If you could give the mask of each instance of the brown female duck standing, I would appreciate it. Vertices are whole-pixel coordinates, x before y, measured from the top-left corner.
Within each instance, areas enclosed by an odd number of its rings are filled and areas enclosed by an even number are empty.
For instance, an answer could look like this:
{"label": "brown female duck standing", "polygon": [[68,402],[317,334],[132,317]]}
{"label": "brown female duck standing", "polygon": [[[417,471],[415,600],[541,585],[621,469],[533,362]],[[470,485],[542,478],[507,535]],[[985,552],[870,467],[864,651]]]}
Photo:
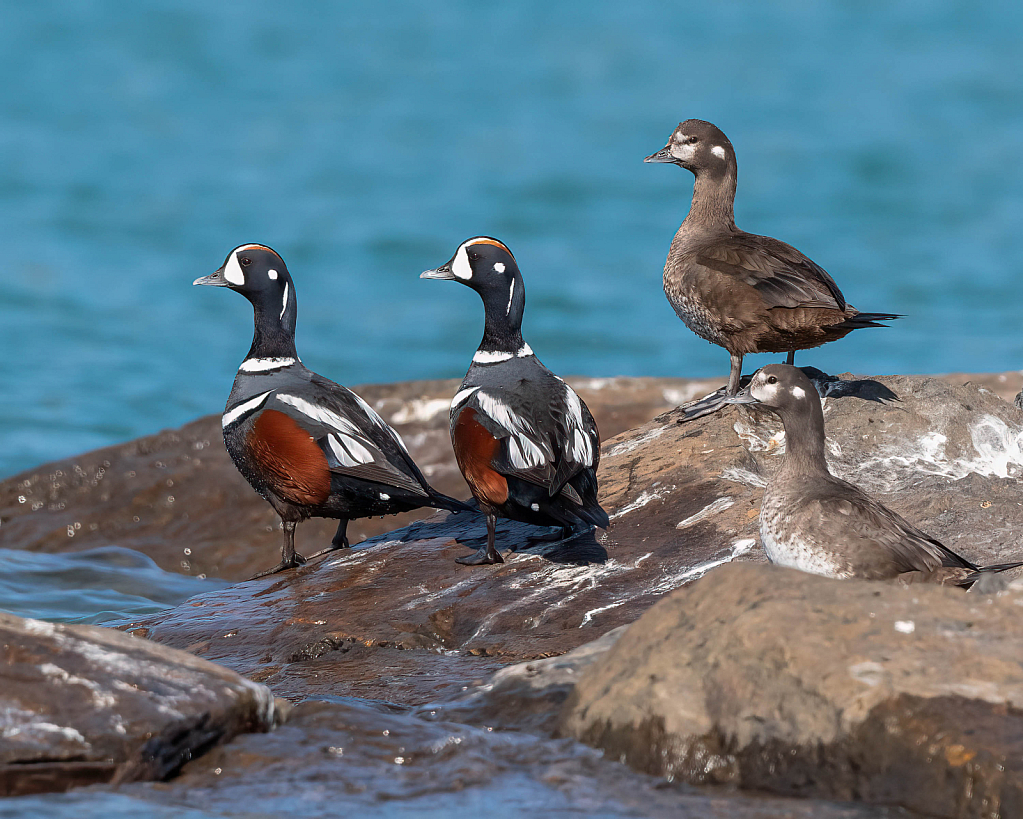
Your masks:
{"label": "brown female duck standing", "polygon": [[[830,274],[794,248],[776,239],[747,233],[736,228],[733,212],[737,178],[736,156],[730,141],[714,124],[692,118],[679,124],[665,148],[646,158],[645,162],[675,163],[696,175],[691,209],[673,239],[665,265],[663,280],[665,293],[679,317],[699,336],[728,350],[732,361],[726,396],[738,393],[743,355],[748,353],[788,352],[787,363],[793,364],[795,350],[812,348],[844,336],[856,328],[886,326],[878,322],[899,318],[893,313],[861,313],[848,304]],[[687,420],[719,409],[725,396],[717,392],[686,410]]]}

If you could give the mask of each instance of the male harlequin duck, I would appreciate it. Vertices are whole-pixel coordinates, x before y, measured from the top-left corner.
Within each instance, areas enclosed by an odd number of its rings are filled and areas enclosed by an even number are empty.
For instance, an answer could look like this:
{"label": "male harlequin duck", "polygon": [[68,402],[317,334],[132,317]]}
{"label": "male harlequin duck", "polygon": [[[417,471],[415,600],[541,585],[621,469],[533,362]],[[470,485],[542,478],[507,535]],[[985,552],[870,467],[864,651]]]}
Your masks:
{"label": "male harlequin duck", "polygon": [[[675,163],[696,175],[691,208],[672,242],[663,273],[663,286],[669,302],[686,325],[699,336],[728,350],[732,365],[726,395],[735,395],[739,389],[743,356],[748,353],[788,352],[787,363],[794,364],[794,351],[814,347],[841,338],[856,328],[887,326],[879,323],[900,317],[890,313],[862,313],[847,304],[839,288],[827,272],[796,249],[773,238],[746,233],[735,227],[733,208],[737,179],[737,164],[734,149],[727,137],[711,123],[693,119],[680,123],[666,146],[643,161],[650,163]],[[721,408],[723,396],[715,393],[687,410],[685,418],[694,418]]]}
{"label": "male harlequin duck", "polygon": [[457,463],[488,521],[487,545],[472,556],[457,561],[469,565],[504,562],[495,545],[496,516],[541,525],[562,527],[561,537],[594,525],[606,528],[610,520],[597,501],[596,471],[599,460],[599,434],[592,416],[576,392],[538,360],[520,333],[525,300],[524,284],[515,259],[504,243],[490,237],[476,237],[461,244],[450,262],[421,274],[421,278],[456,280],[478,292],[485,306],[485,334],[450,408],[450,431]]}
{"label": "male harlequin duck", "polygon": [[824,417],[817,389],[804,373],[793,366],[775,363],[759,370],[745,389],[728,399],[728,403],[758,403],[780,416],[785,429],[786,453],[781,467],[767,484],[760,514],[760,534],[766,553],[772,562],[816,574],[837,578],[924,580],[969,587],[982,572],[1001,571],[1023,565],[1013,563],[981,568],[944,546],[850,483],[831,475],[826,462]]}
{"label": "male harlequin duck", "polygon": [[271,504],[283,521],[282,563],[257,577],[300,565],[306,560],[294,551],[295,524],[309,517],[328,517],[340,520],[331,548],[348,547],[346,531],[349,519],[402,512],[421,507],[471,511],[468,505],[434,491],[409,454],[399,435],[355,393],[308,370],[298,358],[295,345],[297,302],[294,284],[282,258],[274,250],[259,244],[245,244],[231,251],[221,269],[193,284],[229,287],[245,296],[254,307],[254,338],[248,354],[240,366],[222,419],[226,447],[238,469],[258,493]]}

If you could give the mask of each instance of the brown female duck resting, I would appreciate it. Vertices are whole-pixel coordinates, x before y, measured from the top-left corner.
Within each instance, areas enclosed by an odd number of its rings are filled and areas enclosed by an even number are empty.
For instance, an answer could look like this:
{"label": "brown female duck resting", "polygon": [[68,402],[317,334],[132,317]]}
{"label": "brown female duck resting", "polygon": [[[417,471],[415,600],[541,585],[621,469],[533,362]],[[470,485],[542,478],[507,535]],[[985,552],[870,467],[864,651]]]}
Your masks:
{"label": "brown female duck resting", "polygon": [[731,357],[731,370],[726,393],[717,392],[687,409],[686,420],[720,409],[724,398],[738,393],[743,356],[748,353],[788,352],[787,364],[794,363],[794,351],[815,347],[843,337],[857,328],[886,326],[878,323],[900,317],[890,313],[861,313],[847,303],[837,285],[825,270],[791,246],[773,238],[747,233],[736,227],[733,210],[737,179],[737,164],[734,149],[727,137],[713,124],[693,119],[680,123],[666,146],[644,161],[676,164],[691,171],[696,178],[690,211],[672,241],[662,279],[669,302],[686,325],[703,338],[727,349]]}

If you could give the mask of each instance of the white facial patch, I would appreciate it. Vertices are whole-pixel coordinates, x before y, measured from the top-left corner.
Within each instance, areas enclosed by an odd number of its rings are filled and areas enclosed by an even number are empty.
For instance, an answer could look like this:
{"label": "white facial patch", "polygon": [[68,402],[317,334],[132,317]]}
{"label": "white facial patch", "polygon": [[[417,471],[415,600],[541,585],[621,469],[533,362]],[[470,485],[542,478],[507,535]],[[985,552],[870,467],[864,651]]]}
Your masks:
{"label": "white facial patch", "polygon": [[792,395],[797,399],[804,399],[806,394],[802,387],[794,386],[791,391]]}
{"label": "white facial patch", "polygon": [[284,291],[282,309],[280,314],[279,319],[282,320],[287,308],[289,292],[289,285],[286,281]]}
{"label": "white facial patch", "polygon": [[278,274],[276,270],[274,269],[269,269],[268,271],[268,275],[269,279],[274,280],[278,279]]}
{"label": "white facial patch", "polygon": [[714,146],[711,150],[712,154],[721,159],[726,159],[726,153],[725,149],[721,146]]}
{"label": "white facial patch", "polygon": [[506,267],[502,262],[498,262],[494,264],[494,270],[498,273],[505,273]]}
{"label": "white facial patch", "polygon": [[458,278],[465,281],[472,279],[472,272],[466,250],[466,245],[464,244],[458,249],[451,267],[453,274]]}
{"label": "white facial patch", "polygon": [[224,279],[232,285],[241,286],[245,284],[245,277],[237,258],[238,253],[233,253],[230,257],[224,268]]}

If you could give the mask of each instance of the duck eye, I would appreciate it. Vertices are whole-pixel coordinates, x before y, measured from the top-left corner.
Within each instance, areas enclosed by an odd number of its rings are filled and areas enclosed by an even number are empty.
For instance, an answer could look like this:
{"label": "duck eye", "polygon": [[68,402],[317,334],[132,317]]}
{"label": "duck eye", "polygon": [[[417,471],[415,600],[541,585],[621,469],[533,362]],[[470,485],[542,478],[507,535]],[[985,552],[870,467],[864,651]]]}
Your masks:
{"label": "duck eye", "polygon": [[249,266],[251,263],[251,259],[247,257],[242,257],[239,261],[242,266]]}
{"label": "duck eye", "polygon": [[773,384],[777,383],[778,379],[774,376],[773,375],[768,377],[767,382],[767,383],[772,384]]}

